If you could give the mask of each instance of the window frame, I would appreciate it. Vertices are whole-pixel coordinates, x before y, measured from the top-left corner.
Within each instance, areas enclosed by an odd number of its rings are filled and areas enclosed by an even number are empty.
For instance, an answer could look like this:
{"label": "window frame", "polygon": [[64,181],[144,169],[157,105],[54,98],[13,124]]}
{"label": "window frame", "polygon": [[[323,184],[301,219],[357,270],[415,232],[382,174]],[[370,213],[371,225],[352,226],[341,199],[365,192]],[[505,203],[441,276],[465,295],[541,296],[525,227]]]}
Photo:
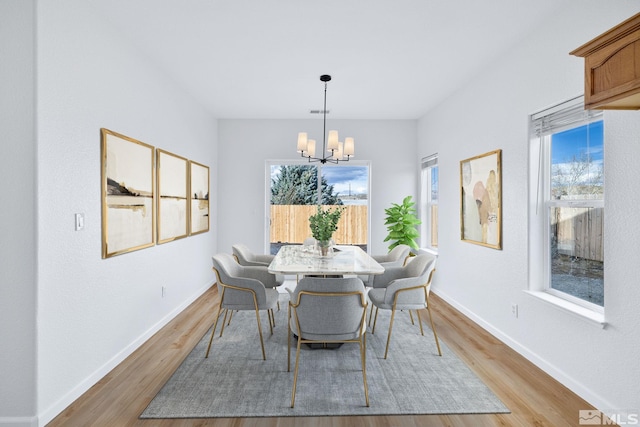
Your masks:
{"label": "window frame", "polygon": [[[552,167],[551,150],[551,141],[552,135],[599,121],[605,121],[602,111],[584,110],[583,97],[579,96],[530,116],[530,189],[529,252],[529,292],[542,299],[603,324],[604,320],[605,307],[596,304],[557,289],[552,288],[551,253],[551,223],[550,212],[554,207],[577,208],[604,208],[604,192],[602,199],[552,199],[551,194],[551,171]],[[540,129],[548,124],[542,123],[544,116],[569,111],[566,125],[560,120],[549,128]],[[583,111],[582,118],[578,111],[580,106]],[[607,144],[603,136],[603,148]]]}
{"label": "window frame", "polygon": [[432,175],[432,171],[436,169],[438,178],[436,184],[439,192],[439,179],[438,154],[436,153],[421,159],[420,172],[420,218],[421,222],[420,229],[420,246],[435,253],[438,253],[438,219],[436,210],[435,229],[435,245],[433,244],[434,240],[433,231],[431,226],[433,217],[433,207],[438,207],[438,200],[439,196],[434,200],[432,196],[432,188],[433,184]]}

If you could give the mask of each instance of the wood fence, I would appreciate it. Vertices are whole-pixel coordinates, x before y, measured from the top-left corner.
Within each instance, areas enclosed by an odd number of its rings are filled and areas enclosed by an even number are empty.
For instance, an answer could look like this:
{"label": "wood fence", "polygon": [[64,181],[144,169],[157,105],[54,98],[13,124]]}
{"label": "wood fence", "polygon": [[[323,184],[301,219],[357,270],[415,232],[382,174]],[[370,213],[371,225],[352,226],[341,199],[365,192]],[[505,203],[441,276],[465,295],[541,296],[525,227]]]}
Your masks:
{"label": "wood fence", "polygon": [[555,217],[552,222],[552,232],[555,231],[557,238],[557,249],[560,254],[567,255],[590,260],[600,261],[604,261],[603,238],[604,223],[603,218],[604,209],[600,208],[556,208],[554,214]]}
{"label": "wood fence", "polygon": [[[317,212],[317,205],[271,205],[270,212],[271,223],[270,232],[270,243],[302,243],[304,239],[311,236],[309,217]],[[332,237],[337,244],[344,244],[367,245],[367,213],[368,206],[358,205],[346,205],[337,226],[337,230]]]}

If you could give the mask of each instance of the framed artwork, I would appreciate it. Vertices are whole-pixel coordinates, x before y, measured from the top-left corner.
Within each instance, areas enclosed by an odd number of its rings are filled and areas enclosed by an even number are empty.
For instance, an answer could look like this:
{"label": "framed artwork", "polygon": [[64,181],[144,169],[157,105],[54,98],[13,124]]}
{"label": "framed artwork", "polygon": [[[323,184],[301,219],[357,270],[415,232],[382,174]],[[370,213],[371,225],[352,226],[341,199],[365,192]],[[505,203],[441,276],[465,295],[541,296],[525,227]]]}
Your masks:
{"label": "framed artwork", "polygon": [[190,203],[190,234],[193,235],[209,231],[209,182],[210,178],[209,173],[209,167],[190,160],[190,189],[189,193]]}
{"label": "framed artwork", "polygon": [[154,153],[155,147],[109,130],[101,128],[101,174],[102,214],[102,259],[155,245],[155,230]]}
{"label": "framed artwork", "polygon": [[467,242],[477,244],[496,249],[502,249],[501,230],[501,219],[502,215],[501,208],[501,150],[495,150],[460,162],[461,192],[461,239]]}
{"label": "framed artwork", "polygon": [[157,203],[157,238],[159,244],[164,243],[188,236],[188,212],[189,208],[188,199],[188,159],[157,148],[157,190],[158,194]]}

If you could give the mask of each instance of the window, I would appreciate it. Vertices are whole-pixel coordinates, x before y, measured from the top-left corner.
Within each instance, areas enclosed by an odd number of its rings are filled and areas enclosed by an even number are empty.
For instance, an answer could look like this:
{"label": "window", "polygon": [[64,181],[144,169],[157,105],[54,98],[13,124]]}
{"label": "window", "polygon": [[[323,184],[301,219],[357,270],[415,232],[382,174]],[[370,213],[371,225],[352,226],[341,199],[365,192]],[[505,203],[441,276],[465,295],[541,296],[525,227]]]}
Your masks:
{"label": "window", "polygon": [[438,162],[437,154],[422,159],[421,166],[421,209],[420,218],[422,222],[421,227],[421,247],[429,248],[437,251],[438,243]]}
{"label": "window", "polygon": [[535,183],[535,211],[533,215],[531,240],[540,244],[532,246],[532,260],[541,259],[542,273],[538,279],[541,283],[531,285],[552,295],[602,314],[604,307],[604,263],[603,240],[604,196],[604,147],[603,116],[601,111],[584,111],[583,98],[579,97],[531,116],[532,146],[531,154],[537,161],[537,167],[531,167],[532,179]]}
{"label": "window", "polygon": [[323,205],[344,205],[345,209],[338,224],[338,230],[334,235],[335,243],[357,245],[367,252],[369,230],[369,220],[368,216],[369,204],[370,168],[368,162],[351,162],[347,165],[327,165],[296,162],[267,162],[266,167],[267,179],[269,183],[267,190],[268,233],[266,237],[270,254],[275,254],[283,244],[301,244],[310,234],[308,217],[315,213],[318,200]]}

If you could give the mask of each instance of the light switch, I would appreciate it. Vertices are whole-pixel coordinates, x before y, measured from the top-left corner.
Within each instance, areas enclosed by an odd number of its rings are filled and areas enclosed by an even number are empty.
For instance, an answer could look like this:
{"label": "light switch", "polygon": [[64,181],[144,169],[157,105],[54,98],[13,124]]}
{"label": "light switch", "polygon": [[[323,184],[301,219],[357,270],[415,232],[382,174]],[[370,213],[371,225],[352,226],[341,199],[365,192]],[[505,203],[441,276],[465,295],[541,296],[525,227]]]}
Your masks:
{"label": "light switch", "polygon": [[80,213],[76,213],[75,216],[75,230],[78,231],[79,231],[84,229],[84,214]]}

